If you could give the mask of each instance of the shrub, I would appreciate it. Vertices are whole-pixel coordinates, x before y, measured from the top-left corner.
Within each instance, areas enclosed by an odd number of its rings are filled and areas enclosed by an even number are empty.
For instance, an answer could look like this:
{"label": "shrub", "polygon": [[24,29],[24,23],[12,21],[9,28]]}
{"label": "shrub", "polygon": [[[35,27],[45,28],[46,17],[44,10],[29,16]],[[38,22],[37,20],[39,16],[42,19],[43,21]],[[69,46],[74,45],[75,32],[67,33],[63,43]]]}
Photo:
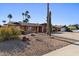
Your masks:
{"label": "shrub", "polygon": [[20,34],[21,34],[20,30],[14,27],[2,27],[4,28],[0,28],[0,41],[13,39],[18,39]]}

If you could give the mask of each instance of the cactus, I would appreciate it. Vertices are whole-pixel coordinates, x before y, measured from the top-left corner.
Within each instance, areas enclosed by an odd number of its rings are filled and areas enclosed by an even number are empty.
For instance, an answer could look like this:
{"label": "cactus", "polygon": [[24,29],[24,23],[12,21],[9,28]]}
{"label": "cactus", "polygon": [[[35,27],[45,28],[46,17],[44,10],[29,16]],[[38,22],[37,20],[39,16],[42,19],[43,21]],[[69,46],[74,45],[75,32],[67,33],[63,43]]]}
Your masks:
{"label": "cactus", "polygon": [[47,5],[47,33],[50,37],[51,35],[52,28],[51,23],[51,10],[49,13],[49,2]]}

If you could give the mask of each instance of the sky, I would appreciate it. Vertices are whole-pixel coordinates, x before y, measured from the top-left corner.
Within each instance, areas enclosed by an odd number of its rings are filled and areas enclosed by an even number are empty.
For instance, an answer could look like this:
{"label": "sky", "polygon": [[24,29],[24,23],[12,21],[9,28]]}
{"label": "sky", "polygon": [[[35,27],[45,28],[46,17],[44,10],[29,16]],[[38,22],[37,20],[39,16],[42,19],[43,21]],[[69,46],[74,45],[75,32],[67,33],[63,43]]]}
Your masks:
{"label": "sky", "polygon": [[[23,12],[27,11],[28,10],[31,17],[31,19],[29,19],[29,22],[32,23],[45,23],[46,21],[47,12],[47,8],[46,3],[0,3],[0,24],[3,24],[3,22],[1,21],[6,20],[8,23],[9,19],[7,18],[8,14],[12,14],[13,17],[11,21],[22,21],[23,20],[22,13]],[[75,24],[79,24],[79,4],[77,3],[68,3],[70,4],[66,3],[51,3],[50,6],[50,10],[52,13],[51,19],[52,17],[51,21],[52,19],[52,24],[57,25],[64,25]]]}

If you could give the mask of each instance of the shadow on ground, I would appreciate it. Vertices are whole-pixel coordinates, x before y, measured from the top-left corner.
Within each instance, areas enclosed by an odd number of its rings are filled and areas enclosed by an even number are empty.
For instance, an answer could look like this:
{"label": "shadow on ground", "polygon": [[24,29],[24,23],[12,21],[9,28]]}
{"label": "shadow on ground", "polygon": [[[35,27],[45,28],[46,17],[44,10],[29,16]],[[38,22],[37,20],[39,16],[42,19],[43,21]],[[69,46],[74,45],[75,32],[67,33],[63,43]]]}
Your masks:
{"label": "shadow on ground", "polygon": [[51,34],[64,34],[61,32],[54,32]]}
{"label": "shadow on ground", "polygon": [[17,50],[17,52],[21,51],[25,49],[26,46],[27,48],[27,42],[23,42],[20,40],[8,40],[10,41],[0,42],[0,51],[3,52],[8,52],[12,51],[16,52]]}

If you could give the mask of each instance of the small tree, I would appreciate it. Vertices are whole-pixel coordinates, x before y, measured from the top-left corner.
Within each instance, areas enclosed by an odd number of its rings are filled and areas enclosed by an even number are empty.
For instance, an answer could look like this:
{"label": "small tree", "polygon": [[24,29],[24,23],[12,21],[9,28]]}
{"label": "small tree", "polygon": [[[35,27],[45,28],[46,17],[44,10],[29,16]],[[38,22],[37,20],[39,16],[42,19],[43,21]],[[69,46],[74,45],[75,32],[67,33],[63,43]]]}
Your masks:
{"label": "small tree", "polygon": [[7,17],[9,18],[9,22],[11,22],[12,16],[12,14],[9,14]]}
{"label": "small tree", "polygon": [[74,24],[76,25],[72,25],[76,27],[76,29],[79,29],[79,25],[78,24]]}

